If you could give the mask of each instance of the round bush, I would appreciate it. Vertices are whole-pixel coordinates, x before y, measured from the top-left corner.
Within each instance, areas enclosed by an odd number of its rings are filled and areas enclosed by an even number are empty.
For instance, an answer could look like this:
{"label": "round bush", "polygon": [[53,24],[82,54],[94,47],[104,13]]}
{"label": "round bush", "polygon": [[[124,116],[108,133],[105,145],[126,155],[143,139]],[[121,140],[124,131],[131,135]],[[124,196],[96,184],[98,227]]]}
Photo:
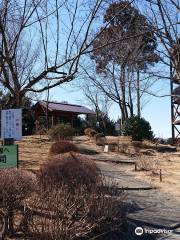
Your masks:
{"label": "round bush", "polygon": [[129,118],[128,118],[125,122],[123,126],[123,134],[127,136],[132,136],[132,140],[135,141],[141,141],[145,139],[152,140],[153,138],[153,133],[151,129],[150,123],[143,118],[140,118],[136,116],[133,117]]}
{"label": "round bush", "polygon": [[74,134],[74,130],[70,124],[66,124],[62,123],[63,124],[58,124],[53,127],[48,131],[48,136],[49,134],[50,139],[54,140],[58,141],[56,140],[65,139],[72,139],[72,138]]}
{"label": "round bush", "polygon": [[13,205],[13,206],[20,202],[20,201],[24,199],[30,194],[31,194],[34,188],[34,175],[29,172],[24,170],[11,168],[13,169],[1,169],[0,172],[0,183],[1,181],[0,188],[0,202],[1,202],[3,206],[7,206],[8,207]]}
{"label": "round bush", "polygon": [[92,137],[96,134],[98,133],[93,129],[91,128],[86,128],[84,132],[85,134],[86,135],[90,137]]}
{"label": "round bush", "polygon": [[84,130],[84,134],[88,136],[91,134],[89,133],[93,130],[91,128],[87,128]]}
{"label": "round bush", "polygon": [[[15,169],[11,168],[13,169],[1,169],[0,172],[0,198],[1,208],[6,211],[4,222],[5,220],[5,230],[6,234],[12,235],[14,232],[14,222],[15,212],[26,198],[30,197],[35,190],[36,188],[36,180],[35,176],[31,173],[27,171],[19,169]],[[21,230],[26,229],[26,233],[27,231],[27,225],[22,220],[21,225]]]}
{"label": "round bush", "polygon": [[80,154],[72,152],[68,153],[66,153],[61,155],[55,156],[50,156],[47,163],[43,164],[40,169],[39,175],[39,179],[41,183],[45,186],[58,186],[58,184],[62,184],[62,182],[69,185],[72,189],[76,187],[78,185],[86,185],[88,186],[96,183],[98,178],[98,168],[97,168],[95,163],[90,159]]}
{"label": "round bush", "polygon": [[68,141],[62,140],[57,142],[56,142],[51,145],[50,150],[49,149],[50,154],[59,154],[66,153],[71,151],[76,152],[78,152],[78,149],[76,145]]}

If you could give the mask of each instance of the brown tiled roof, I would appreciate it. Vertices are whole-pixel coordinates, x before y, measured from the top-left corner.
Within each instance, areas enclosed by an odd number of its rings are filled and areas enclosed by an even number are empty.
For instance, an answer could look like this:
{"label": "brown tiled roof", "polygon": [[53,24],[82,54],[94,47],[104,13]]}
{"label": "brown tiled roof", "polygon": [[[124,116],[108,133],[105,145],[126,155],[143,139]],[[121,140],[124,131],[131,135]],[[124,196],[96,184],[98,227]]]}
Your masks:
{"label": "brown tiled roof", "polygon": [[[71,104],[58,102],[50,102],[49,101],[48,106],[49,111],[57,111],[70,112],[82,114],[95,114],[95,112],[91,110],[86,107],[78,105]],[[40,101],[35,104],[40,104],[42,106],[46,108],[46,104],[48,104],[44,101]]]}

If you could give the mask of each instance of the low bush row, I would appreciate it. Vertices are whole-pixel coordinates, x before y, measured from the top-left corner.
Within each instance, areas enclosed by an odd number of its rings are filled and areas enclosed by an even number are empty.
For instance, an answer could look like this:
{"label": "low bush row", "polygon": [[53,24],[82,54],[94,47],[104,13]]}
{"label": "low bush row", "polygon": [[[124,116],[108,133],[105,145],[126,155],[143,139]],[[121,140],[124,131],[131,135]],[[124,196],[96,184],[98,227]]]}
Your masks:
{"label": "low bush row", "polygon": [[23,234],[23,239],[39,239],[52,240],[59,239],[63,240],[72,239],[80,240],[92,238],[103,239],[96,237],[117,228],[122,222],[123,217],[121,211],[119,211],[119,197],[110,197],[111,189],[104,185],[104,181],[95,163],[90,159],[78,153],[71,152],[59,155],[49,155],[46,163],[41,166],[39,171],[36,175],[19,169],[0,170],[0,178],[1,184],[0,191],[1,209],[3,209],[5,216],[5,229],[4,236],[14,236],[17,232]]}
{"label": "low bush row", "polygon": [[43,186],[48,186],[52,185],[53,187],[57,184],[66,183],[73,186],[73,189],[75,186],[82,185],[92,185],[97,182],[98,176],[98,169],[93,161],[85,156],[78,153],[72,152],[71,152],[59,155],[49,156],[49,157],[46,163],[41,166],[39,173],[39,179]]}
{"label": "low bush row", "polygon": [[69,141],[65,140],[60,140],[56,142],[51,145],[50,150],[49,149],[50,154],[59,154],[66,153],[71,151],[76,152],[78,152],[78,149],[76,145]]}

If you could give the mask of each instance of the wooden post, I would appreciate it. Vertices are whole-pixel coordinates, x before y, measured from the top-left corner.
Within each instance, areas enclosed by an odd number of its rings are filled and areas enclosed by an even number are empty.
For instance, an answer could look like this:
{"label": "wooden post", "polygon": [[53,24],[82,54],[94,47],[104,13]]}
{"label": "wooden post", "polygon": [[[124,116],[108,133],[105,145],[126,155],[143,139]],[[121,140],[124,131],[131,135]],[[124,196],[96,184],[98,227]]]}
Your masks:
{"label": "wooden post", "polygon": [[160,168],[160,182],[162,182],[162,170]]}
{"label": "wooden post", "polygon": [[137,171],[137,163],[135,161],[135,171]]}

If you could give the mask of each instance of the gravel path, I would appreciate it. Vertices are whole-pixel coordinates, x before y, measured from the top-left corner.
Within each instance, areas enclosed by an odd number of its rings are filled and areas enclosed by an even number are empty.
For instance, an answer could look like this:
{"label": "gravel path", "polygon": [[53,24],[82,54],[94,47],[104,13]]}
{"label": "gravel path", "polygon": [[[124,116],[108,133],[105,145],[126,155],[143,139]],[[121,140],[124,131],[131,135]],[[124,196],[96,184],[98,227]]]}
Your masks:
{"label": "gravel path", "polygon": [[81,140],[78,145],[82,148],[86,148],[91,149],[94,154],[89,155],[97,164],[101,171],[105,176],[113,179],[117,184],[119,188],[125,188],[127,195],[126,203],[131,205],[134,204],[138,206],[136,211],[129,210],[128,216],[129,220],[137,225],[147,229],[159,229],[172,230],[171,233],[161,235],[157,234],[158,239],[176,240],[180,240],[180,199],[176,199],[172,194],[162,190],[163,186],[155,189],[153,185],[145,179],[139,178],[138,173],[134,171],[134,162],[137,160],[126,156],[115,153],[104,153],[101,147],[94,146],[88,142],[84,141],[82,144]]}

